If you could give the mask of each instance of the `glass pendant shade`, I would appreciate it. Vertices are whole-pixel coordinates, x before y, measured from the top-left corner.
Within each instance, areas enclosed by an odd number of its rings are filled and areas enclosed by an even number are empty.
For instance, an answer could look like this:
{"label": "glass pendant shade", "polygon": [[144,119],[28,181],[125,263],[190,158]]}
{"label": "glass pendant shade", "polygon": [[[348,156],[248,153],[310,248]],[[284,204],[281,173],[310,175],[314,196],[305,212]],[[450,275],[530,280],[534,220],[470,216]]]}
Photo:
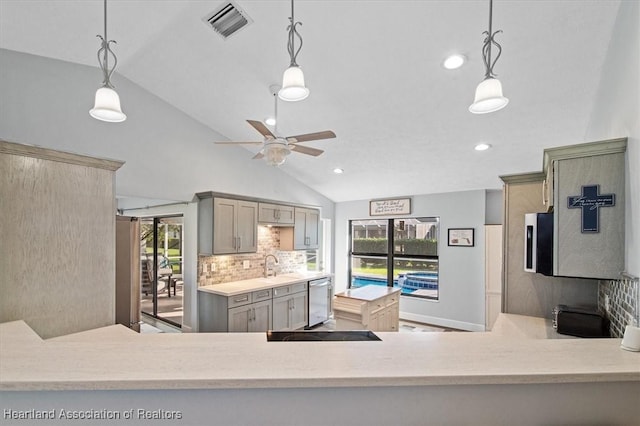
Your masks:
{"label": "glass pendant shade", "polygon": [[108,87],[101,87],[96,91],[94,107],[89,112],[92,117],[99,120],[107,122],[122,122],[126,120],[126,115],[122,112],[119,97],[116,91]]}
{"label": "glass pendant shade", "polygon": [[273,143],[265,146],[265,151],[264,153],[266,162],[270,165],[274,166],[278,166],[284,163],[287,155],[289,155],[290,151],[287,146],[279,143]]}
{"label": "glass pendant shade", "polygon": [[310,92],[305,86],[304,79],[304,75],[300,67],[296,66],[291,66],[286,69],[283,75],[283,83],[281,88],[278,93],[279,98],[285,101],[299,101],[308,97]]}
{"label": "glass pendant shade", "polygon": [[481,82],[476,89],[474,103],[469,108],[470,113],[481,114],[497,111],[503,108],[508,104],[509,100],[503,96],[502,90],[502,86],[499,80],[491,77]]}

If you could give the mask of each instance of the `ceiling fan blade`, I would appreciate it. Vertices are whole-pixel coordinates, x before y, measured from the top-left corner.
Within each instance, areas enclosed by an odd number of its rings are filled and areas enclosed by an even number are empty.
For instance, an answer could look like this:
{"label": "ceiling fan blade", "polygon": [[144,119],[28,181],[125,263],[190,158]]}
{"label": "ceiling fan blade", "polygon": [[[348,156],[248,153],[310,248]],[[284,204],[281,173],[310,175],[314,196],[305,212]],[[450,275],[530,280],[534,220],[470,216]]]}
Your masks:
{"label": "ceiling fan blade", "polygon": [[247,122],[265,137],[271,139],[275,139],[276,137],[275,136],[262,122],[253,120],[247,120]]}
{"label": "ceiling fan blade", "polygon": [[245,142],[227,141],[217,141],[214,143],[219,144],[246,144],[261,145],[264,143],[262,142]]}
{"label": "ceiling fan blade", "polygon": [[304,146],[294,145],[289,145],[290,149],[293,151],[308,155],[317,156],[321,155],[324,151],[319,149]]}
{"label": "ceiling fan blade", "polygon": [[329,131],[324,131],[287,137],[286,140],[290,143],[295,143],[311,141],[324,139],[335,138],[336,136],[333,131],[327,130]]}

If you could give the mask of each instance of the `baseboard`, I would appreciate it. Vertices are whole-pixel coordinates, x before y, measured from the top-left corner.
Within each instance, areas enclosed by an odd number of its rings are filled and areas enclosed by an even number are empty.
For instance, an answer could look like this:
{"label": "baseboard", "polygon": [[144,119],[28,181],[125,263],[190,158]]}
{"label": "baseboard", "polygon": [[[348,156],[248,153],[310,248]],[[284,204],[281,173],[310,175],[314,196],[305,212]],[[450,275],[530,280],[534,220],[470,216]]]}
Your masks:
{"label": "baseboard", "polygon": [[400,319],[408,321],[412,321],[416,322],[461,330],[469,331],[482,332],[486,330],[484,324],[477,324],[453,320],[405,312],[400,312]]}
{"label": "baseboard", "polygon": [[183,323],[181,329],[183,333],[189,333],[193,332],[193,329],[191,327],[184,324]]}

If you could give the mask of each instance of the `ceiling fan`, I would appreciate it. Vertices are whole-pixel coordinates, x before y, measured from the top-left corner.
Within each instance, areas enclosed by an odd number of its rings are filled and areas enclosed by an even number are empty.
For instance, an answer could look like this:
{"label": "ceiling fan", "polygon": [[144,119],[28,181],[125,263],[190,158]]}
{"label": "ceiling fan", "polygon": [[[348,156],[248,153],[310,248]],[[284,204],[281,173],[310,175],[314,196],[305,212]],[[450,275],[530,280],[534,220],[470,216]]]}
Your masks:
{"label": "ceiling fan", "polygon": [[[218,144],[244,144],[263,145],[261,151],[256,154],[252,159],[258,159],[265,158],[268,164],[275,166],[281,165],[286,160],[286,156],[293,152],[314,156],[320,155],[325,151],[315,148],[299,145],[299,143],[325,139],[336,138],[335,132],[329,130],[318,132],[285,137],[276,135],[268,129],[266,125],[259,121],[253,120],[247,120],[248,123],[261,134],[265,139],[261,142],[240,142],[228,141],[216,142]],[[276,99],[276,115],[276,124],[277,122],[277,96],[274,95]],[[274,87],[272,87],[272,94],[278,94]]]}

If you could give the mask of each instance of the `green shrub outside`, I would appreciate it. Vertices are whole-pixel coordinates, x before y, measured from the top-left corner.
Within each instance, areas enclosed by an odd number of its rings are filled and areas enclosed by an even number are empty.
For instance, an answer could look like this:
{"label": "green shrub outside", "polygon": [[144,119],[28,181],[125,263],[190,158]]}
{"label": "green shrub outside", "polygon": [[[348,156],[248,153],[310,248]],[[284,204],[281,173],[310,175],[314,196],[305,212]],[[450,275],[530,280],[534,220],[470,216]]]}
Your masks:
{"label": "green shrub outside", "polygon": [[[397,239],[395,242],[396,247],[400,246],[404,246],[401,252],[410,255],[414,255],[437,256],[437,240],[415,239]],[[388,240],[385,238],[366,238],[362,239],[353,239],[353,251],[357,253],[387,253],[387,248]]]}

